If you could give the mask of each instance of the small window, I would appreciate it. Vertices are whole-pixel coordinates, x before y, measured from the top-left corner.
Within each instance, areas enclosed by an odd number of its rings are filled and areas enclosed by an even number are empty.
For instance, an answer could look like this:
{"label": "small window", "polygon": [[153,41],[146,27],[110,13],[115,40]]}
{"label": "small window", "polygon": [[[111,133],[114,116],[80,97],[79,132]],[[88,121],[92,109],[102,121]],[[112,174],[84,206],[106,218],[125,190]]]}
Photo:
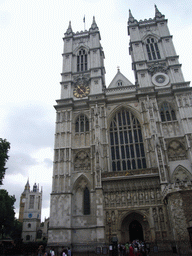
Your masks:
{"label": "small window", "polygon": [[123,86],[123,82],[122,81],[118,81],[117,84],[119,86]]}
{"label": "small window", "polygon": [[76,133],[87,132],[89,131],[89,122],[88,118],[84,115],[80,115],[76,120],[75,125],[75,131]]}
{"label": "small window", "polygon": [[177,120],[176,117],[175,111],[172,108],[169,103],[165,102],[164,102],[161,107],[160,110],[161,121],[164,122],[173,121]]}
{"label": "small window", "polygon": [[86,187],[84,191],[84,215],[90,215],[90,196],[89,189]]}
{"label": "small window", "polygon": [[79,50],[79,52],[77,56],[77,72],[87,71],[87,66],[88,68],[87,61],[87,54],[85,50],[84,49],[80,49],[82,50]]}
{"label": "small window", "polygon": [[28,228],[31,228],[31,224],[29,222],[28,224]]}
{"label": "small window", "polygon": [[37,233],[36,239],[37,237],[37,239],[41,239],[42,237],[42,230],[38,230]]}
{"label": "small window", "polygon": [[155,38],[151,37],[150,36],[147,40],[146,47],[149,60],[156,60],[161,59],[160,52],[158,46],[157,40]]}
{"label": "small window", "polygon": [[26,237],[26,241],[30,241],[30,236],[28,234]]}

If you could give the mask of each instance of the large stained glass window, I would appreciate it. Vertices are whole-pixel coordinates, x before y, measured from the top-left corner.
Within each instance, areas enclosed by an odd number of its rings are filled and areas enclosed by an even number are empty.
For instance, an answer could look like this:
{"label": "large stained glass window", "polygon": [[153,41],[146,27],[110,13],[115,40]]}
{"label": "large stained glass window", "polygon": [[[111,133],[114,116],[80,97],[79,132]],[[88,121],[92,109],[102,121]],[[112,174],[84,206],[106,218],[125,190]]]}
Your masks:
{"label": "large stained glass window", "polygon": [[140,123],[136,117],[129,111],[123,109],[116,113],[110,125],[110,142],[112,171],[124,171],[134,169],[139,169],[146,168],[146,161],[144,147],[143,140]]}

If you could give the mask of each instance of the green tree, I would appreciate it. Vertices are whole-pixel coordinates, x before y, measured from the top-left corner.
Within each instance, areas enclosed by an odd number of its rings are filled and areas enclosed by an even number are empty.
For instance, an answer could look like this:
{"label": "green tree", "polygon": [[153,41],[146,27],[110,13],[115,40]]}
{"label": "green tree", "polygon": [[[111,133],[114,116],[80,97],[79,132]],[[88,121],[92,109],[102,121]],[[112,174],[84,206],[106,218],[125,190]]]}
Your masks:
{"label": "green tree", "polygon": [[14,225],[11,231],[11,235],[10,233],[11,238],[15,240],[16,241],[21,240],[22,228],[22,223],[20,222],[16,219],[14,219]]}
{"label": "green tree", "polygon": [[14,206],[15,200],[16,202],[15,196],[10,196],[6,190],[2,189],[0,191],[0,228],[2,237],[3,239],[4,234],[6,235],[10,234],[13,229],[14,225],[14,219],[15,214],[14,210]]}
{"label": "green tree", "polygon": [[1,185],[4,183],[2,182],[5,174],[5,172],[7,168],[5,168],[6,163],[9,157],[8,154],[8,152],[10,148],[10,143],[5,139],[0,138],[0,185]]}

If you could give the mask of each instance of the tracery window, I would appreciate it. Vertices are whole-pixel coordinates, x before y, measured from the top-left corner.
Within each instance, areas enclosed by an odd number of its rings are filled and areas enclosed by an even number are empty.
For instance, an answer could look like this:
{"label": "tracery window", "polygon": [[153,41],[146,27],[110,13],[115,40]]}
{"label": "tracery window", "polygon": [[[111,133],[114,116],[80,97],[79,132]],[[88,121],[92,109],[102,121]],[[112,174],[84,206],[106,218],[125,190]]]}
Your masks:
{"label": "tracery window", "polygon": [[84,71],[88,70],[87,69],[87,54],[85,50],[84,49],[80,49],[82,50],[79,50],[77,57],[77,72]]}
{"label": "tracery window", "polygon": [[164,102],[161,107],[160,109],[160,113],[161,119],[162,122],[173,121],[177,120],[176,115],[174,110],[170,105],[169,103],[165,102]]}
{"label": "tracery window", "polygon": [[145,155],[142,135],[141,128],[140,124],[137,118],[129,111],[123,109],[116,113],[110,125],[110,143],[111,153],[112,167],[112,171],[124,171],[132,169],[139,169],[146,168],[146,160]]}
{"label": "tracery window", "polygon": [[29,209],[33,209],[34,207],[35,196],[34,195],[30,195],[29,205]]}
{"label": "tracery window", "polygon": [[76,118],[75,127],[75,132],[80,132],[78,133],[83,132],[88,132],[89,130],[89,121],[87,117],[88,116],[83,115],[79,115],[77,119]]}
{"label": "tracery window", "polygon": [[83,200],[84,198],[84,204],[83,202],[84,208],[84,215],[89,215],[90,213],[90,196],[89,189],[86,187],[84,191],[84,196]]}
{"label": "tracery window", "polygon": [[149,60],[152,60],[161,59],[160,53],[157,41],[155,38],[151,37],[147,38],[147,40],[146,47]]}

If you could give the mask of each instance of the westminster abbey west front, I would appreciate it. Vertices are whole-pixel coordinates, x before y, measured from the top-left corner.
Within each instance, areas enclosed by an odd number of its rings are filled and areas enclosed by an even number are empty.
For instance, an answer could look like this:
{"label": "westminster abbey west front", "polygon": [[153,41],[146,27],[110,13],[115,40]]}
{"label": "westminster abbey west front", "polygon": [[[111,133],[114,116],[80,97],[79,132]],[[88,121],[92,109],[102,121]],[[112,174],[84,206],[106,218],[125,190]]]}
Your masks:
{"label": "westminster abbey west front", "polygon": [[52,186],[50,220],[48,239],[48,246],[58,248],[65,246],[71,246],[73,251],[95,250],[96,246],[103,246],[110,243],[112,237],[117,237],[119,242],[123,243],[137,239],[158,245],[159,250],[168,250],[172,247],[181,248],[190,248],[190,241],[192,225],[192,149],[192,92],[189,82],[185,82],[178,59],[167,24],[167,20],[155,6],[155,18],[137,22],[129,10],[128,29],[129,41],[129,52],[132,58],[132,65],[135,76],[135,84],[131,83],[119,70],[110,84],[106,86],[105,80],[104,54],[100,41],[100,33],[94,17],[90,29],[76,33],[72,31],[71,22],[64,36],[63,65],[61,87],[61,96],[55,107],[57,115],[56,120],[54,163]]}

